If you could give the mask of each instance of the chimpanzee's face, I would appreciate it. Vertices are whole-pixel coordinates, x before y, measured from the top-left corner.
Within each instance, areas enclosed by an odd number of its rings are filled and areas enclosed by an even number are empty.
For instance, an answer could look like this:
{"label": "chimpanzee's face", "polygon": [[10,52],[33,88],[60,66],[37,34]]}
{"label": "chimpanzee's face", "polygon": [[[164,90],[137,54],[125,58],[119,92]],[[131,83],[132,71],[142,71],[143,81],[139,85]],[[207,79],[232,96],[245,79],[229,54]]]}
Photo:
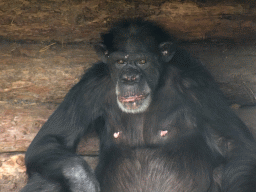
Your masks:
{"label": "chimpanzee's face", "polygon": [[116,51],[109,53],[108,49],[105,45],[101,44],[95,46],[97,52],[100,57],[104,63],[108,64],[110,71],[112,80],[114,81],[116,89],[116,97],[118,105],[121,110],[126,113],[138,113],[145,112],[149,106],[151,102],[154,92],[158,84],[159,78],[164,67],[164,65],[170,61],[175,52],[174,47],[170,42],[161,43],[157,48],[153,51],[146,46],[140,42],[132,42],[127,40],[124,44],[119,42],[116,46],[118,51]]}
{"label": "chimpanzee's face", "polygon": [[150,104],[153,92],[158,82],[160,70],[157,57],[154,54],[142,53],[112,52],[108,57],[107,62],[110,68],[111,74],[113,80],[116,85],[116,91],[117,101],[118,105],[123,112],[130,113],[138,113],[143,112],[147,109]]}

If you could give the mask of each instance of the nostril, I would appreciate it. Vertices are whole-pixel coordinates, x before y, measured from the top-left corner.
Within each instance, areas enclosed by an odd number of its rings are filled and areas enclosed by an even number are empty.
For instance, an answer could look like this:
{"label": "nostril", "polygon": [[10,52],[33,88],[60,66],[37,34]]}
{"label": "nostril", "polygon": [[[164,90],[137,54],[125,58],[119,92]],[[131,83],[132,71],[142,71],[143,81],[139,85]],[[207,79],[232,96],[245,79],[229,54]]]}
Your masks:
{"label": "nostril", "polygon": [[129,83],[133,83],[138,82],[140,81],[141,75],[140,73],[136,71],[137,72],[133,71],[127,71],[127,72],[122,74],[121,79],[121,81],[125,83],[125,82]]}
{"label": "nostril", "polygon": [[125,81],[135,81],[139,79],[139,75],[126,75],[126,74],[122,76],[122,80]]}
{"label": "nostril", "polygon": [[128,78],[128,77],[125,73],[122,78],[123,80],[127,80]]}

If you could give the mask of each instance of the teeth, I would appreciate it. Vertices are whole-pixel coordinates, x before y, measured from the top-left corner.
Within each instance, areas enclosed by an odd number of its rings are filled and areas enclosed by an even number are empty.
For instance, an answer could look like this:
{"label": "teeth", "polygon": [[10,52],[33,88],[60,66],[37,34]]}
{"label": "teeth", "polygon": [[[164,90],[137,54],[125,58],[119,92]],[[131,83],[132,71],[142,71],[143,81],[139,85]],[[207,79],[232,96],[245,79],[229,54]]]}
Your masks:
{"label": "teeth", "polygon": [[119,96],[119,101],[123,103],[130,102],[128,103],[133,103],[137,101],[139,101],[145,99],[145,96],[143,95],[133,95],[135,96],[131,96],[125,97]]}
{"label": "teeth", "polygon": [[136,109],[138,106],[136,102],[127,102],[129,103],[122,103],[125,104],[125,105],[127,109]]}

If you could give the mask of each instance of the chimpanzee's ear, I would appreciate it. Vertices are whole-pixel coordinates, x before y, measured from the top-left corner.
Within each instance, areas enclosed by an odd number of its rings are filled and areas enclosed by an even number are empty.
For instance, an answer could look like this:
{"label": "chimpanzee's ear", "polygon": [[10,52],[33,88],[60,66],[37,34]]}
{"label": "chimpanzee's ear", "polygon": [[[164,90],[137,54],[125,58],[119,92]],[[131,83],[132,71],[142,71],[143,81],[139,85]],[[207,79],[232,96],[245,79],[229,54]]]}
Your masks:
{"label": "chimpanzee's ear", "polygon": [[164,42],[159,45],[160,52],[162,56],[163,61],[165,62],[169,62],[173,57],[175,53],[176,49],[176,47],[174,43],[170,42]]}
{"label": "chimpanzee's ear", "polygon": [[107,58],[109,53],[107,49],[106,45],[105,45],[101,43],[100,43],[96,45],[95,44],[95,49],[98,56],[102,61],[103,63],[107,63]]}

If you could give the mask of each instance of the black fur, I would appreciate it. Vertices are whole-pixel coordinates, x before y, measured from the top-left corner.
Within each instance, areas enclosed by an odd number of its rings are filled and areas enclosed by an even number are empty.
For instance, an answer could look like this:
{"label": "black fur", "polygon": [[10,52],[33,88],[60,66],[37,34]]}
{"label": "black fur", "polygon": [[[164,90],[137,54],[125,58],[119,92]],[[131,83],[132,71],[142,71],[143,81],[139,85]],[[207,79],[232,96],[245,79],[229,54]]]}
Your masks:
{"label": "black fur", "polygon": [[[26,163],[29,180],[28,184],[21,192],[50,191],[76,191],[129,192],[217,192],[221,191],[230,192],[251,192],[256,191],[256,163],[255,142],[249,130],[244,124],[230,109],[225,98],[210,74],[200,62],[194,59],[185,51],[177,47],[169,34],[152,22],[140,20],[126,20],[118,23],[107,33],[102,36],[102,43],[96,45],[96,50],[102,62],[97,63],[85,73],[80,82],[75,85],[66,96],[64,100],[41,129],[30,146],[26,154]],[[84,160],[74,153],[80,138],[93,130],[98,132],[100,139],[100,160],[95,174]]]}

